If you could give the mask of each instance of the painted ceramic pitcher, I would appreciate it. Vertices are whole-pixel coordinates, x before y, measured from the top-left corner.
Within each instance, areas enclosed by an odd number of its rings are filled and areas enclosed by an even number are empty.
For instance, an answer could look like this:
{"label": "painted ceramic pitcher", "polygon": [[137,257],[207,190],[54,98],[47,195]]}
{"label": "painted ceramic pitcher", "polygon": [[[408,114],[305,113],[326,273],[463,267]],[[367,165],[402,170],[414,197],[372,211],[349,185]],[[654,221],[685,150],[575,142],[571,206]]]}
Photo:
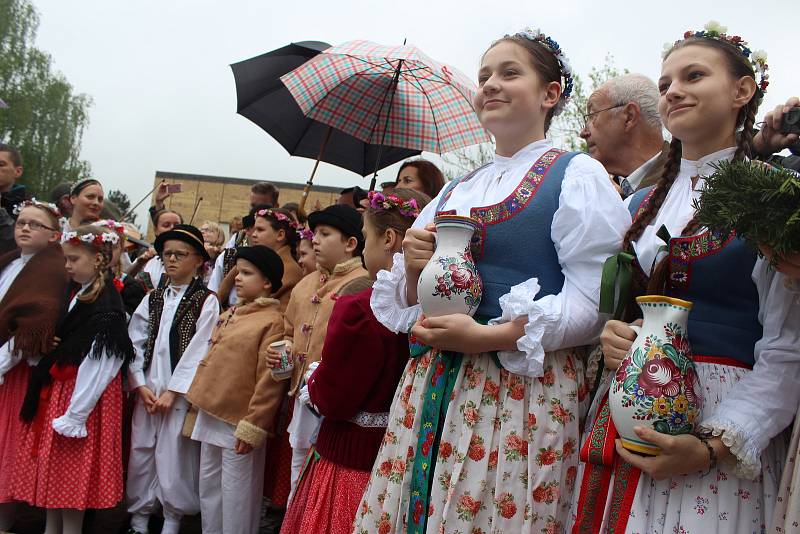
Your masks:
{"label": "painted ceramic pitcher", "polygon": [[702,402],[696,370],[687,336],[687,321],[692,302],[663,296],[640,296],[636,300],[643,313],[643,323],[641,327],[631,326],[638,334],[629,352],[618,368],[611,384],[609,395],[609,404],[611,415],[624,447],[635,452],[657,456],[661,450],[656,446],[641,440],[632,429],[636,426],[649,427],[659,432],[672,435],[692,433],[700,414]]}
{"label": "painted ceramic pitcher", "polygon": [[477,226],[477,222],[468,217],[452,215],[439,215],[434,220],[436,231],[436,250],[419,277],[417,290],[418,300],[425,315],[431,317],[460,313],[473,315],[477,309],[482,295],[482,282],[471,254],[470,243]]}

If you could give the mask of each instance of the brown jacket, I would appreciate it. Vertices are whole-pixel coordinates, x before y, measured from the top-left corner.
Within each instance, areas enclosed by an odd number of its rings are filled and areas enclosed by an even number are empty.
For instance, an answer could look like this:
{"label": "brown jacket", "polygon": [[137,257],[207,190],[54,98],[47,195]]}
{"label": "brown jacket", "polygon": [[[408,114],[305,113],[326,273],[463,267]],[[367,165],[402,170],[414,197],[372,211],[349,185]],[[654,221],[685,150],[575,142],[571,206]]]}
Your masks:
{"label": "brown jacket", "polygon": [[295,395],[300,386],[303,377],[310,363],[320,361],[328,323],[338,291],[346,284],[356,278],[369,275],[363,267],[359,256],[336,266],[332,273],[320,270],[310,273],[297,284],[292,292],[284,319],[285,337],[293,343],[294,369],[288,395]]}
{"label": "brown jacket", "polygon": [[209,351],[199,364],[193,382],[186,396],[191,403],[211,415],[236,426],[235,437],[257,448],[261,446],[268,434],[272,432],[275,415],[286,392],[287,381],[275,381],[266,364],[266,352],[270,343],[284,339],[283,320],[277,299],[260,298],[247,304],[234,306],[222,314],[212,333]]}
{"label": "brown jacket", "polygon": [[285,246],[276,251],[279,255],[283,263],[284,271],[281,289],[277,292],[273,294],[273,298],[280,300],[280,311],[285,312],[287,308],[293,288],[302,280],[303,276],[301,267],[293,257],[289,246]]}

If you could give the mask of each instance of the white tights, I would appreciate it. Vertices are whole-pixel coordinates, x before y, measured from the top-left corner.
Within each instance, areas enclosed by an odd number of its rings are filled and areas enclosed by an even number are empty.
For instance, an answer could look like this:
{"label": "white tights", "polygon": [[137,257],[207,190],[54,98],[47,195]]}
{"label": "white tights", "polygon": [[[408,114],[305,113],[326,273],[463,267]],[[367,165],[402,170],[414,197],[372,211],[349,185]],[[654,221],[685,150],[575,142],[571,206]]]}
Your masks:
{"label": "white tights", "polygon": [[84,514],[85,510],[63,509],[47,509],[45,534],[81,534]]}

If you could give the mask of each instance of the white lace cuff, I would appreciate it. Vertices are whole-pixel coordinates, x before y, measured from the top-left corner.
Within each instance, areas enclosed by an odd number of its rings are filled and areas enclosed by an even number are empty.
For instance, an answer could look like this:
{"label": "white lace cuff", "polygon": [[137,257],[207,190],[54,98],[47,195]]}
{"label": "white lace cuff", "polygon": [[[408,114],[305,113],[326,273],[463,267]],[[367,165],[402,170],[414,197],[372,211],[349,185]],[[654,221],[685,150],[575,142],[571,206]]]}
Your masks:
{"label": "white lace cuff", "polygon": [[728,448],[735,459],[734,466],[734,474],[738,477],[754,481],[761,473],[760,451],[757,445],[749,438],[744,430],[731,420],[715,415],[700,424],[700,431],[710,432],[714,437],[720,437],[722,441]]}
{"label": "white lace cuff", "polygon": [[500,297],[499,302],[502,312],[501,317],[489,321],[490,325],[504,323],[521,319],[527,320],[524,329],[526,334],[517,340],[518,351],[499,351],[498,356],[503,367],[513,373],[533,377],[543,376],[543,364],[545,352],[542,345],[542,338],[545,332],[560,321],[560,310],[547,309],[539,303],[534,300],[540,289],[537,278],[532,278],[512,287],[510,292]]}
{"label": "white lace cuff", "polygon": [[66,414],[53,420],[52,425],[54,430],[59,434],[66,437],[75,438],[83,438],[87,436],[87,430],[84,422],[75,420],[69,417],[70,416]]}
{"label": "white lace cuff", "polygon": [[408,332],[417,320],[421,313],[421,309],[419,305],[408,306],[405,298],[406,282],[403,257],[402,253],[396,253],[393,258],[393,264],[391,272],[382,270],[377,273],[377,279],[373,285],[373,290],[370,301],[371,308],[377,320],[387,328],[395,333]]}

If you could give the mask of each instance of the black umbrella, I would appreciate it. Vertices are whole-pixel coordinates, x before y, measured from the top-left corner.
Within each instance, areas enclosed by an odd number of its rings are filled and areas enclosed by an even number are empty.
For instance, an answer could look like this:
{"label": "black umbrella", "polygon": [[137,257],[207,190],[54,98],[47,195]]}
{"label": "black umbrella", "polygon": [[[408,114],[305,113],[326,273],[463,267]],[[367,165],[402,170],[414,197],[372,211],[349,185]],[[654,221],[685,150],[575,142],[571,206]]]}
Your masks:
{"label": "black umbrella", "polygon": [[329,47],[327,43],[315,41],[305,41],[289,45],[232,65],[237,91],[237,112],[258,125],[280,143],[291,155],[311,158],[317,160],[304,192],[301,206],[304,204],[319,162],[323,161],[365,176],[373,172],[378,167],[383,168],[420,153],[420,151],[402,148],[369,144],[339,130],[306,117],[280,78]]}

